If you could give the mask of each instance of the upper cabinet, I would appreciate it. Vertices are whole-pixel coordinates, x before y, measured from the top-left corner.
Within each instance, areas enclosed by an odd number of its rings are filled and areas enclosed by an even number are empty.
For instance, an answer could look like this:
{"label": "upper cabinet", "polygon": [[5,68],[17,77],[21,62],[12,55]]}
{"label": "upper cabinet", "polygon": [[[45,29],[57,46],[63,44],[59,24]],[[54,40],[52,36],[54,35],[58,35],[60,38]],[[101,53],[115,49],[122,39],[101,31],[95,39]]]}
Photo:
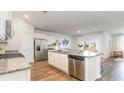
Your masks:
{"label": "upper cabinet", "polygon": [[5,40],[10,38],[11,36],[11,12],[5,11],[0,11],[0,40]]}

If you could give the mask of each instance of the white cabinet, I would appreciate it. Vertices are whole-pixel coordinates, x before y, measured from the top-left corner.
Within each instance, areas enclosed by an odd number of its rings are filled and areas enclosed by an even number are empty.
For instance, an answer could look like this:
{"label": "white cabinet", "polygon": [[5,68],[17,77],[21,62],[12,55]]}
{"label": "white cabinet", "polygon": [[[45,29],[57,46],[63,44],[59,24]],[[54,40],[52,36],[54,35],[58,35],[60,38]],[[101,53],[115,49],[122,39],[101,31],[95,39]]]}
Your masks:
{"label": "white cabinet", "polygon": [[54,53],[49,52],[48,55],[48,62],[50,65],[54,65],[53,61],[54,63],[53,59],[55,59],[53,57]]}
{"label": "white cabinet", "polygon": [[56,53],[50,52],[48,54],[48,63],[53,66],[57,68],[66,73],[68,73],[68,56],[69,55]]}
{"label": "white cabinet", "polygon": [[101,71],[100,60],[100,56],[95,56],[93,57],[85,58],[85,81],[93,81],[101,77]]}
{"label": "white cabinet", "polygon": [[11,13],[7,11],[1,11],[0,14],[0,39],[4,39],[5,37],[4,36],[6,35],[5,30],[5,20],[10,20],[11,18]]}
{"label": "white cabinet", "polygon": [[57,54],[56,57],[56,61],[55,61],[57,65],[57,67],[61,69],[63,71],[67,73],[68,73],[68,56],[65,54]]}

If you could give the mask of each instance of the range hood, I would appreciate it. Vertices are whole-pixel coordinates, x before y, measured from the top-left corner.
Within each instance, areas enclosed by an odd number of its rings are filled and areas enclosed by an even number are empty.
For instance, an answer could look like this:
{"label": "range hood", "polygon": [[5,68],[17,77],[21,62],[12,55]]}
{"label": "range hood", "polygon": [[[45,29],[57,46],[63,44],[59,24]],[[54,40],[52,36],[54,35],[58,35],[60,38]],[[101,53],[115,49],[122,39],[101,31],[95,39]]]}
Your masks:
{"label": "range hood", "polygon": [[11,20],[5,20],[5,34],[0,34],[0,43],[7,43],[7,40],[11,38],[12,34],[11,36]]}

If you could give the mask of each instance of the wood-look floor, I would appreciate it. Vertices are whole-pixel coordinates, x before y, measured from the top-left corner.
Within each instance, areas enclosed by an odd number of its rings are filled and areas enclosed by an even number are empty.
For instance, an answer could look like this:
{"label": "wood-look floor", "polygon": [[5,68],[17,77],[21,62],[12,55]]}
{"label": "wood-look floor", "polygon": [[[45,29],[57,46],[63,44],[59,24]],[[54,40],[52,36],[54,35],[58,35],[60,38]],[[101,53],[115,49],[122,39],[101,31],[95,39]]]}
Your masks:
{"label": "wood-look floor", "polygon": [[76,81],[78,80],[64,73],[49,65],[47,61],[41,61],[39,62],[35,62],[31,64],[32,68],[31,66],[31,80],[34,81]]}
{"label": "wood-look floor", "polygon": [[[42,61],[38,62],[35,62],[30,65],[32,65],[31,70],[31,80],[34,81],[78,81],[78,80],[64,73],[49,65],[47,61]],[[96,80],[97,81],[117,81],[124,80],[124,62],[120,62],[122,61],[118,62],[114,61],[114,59],[112,58],[108,59],[103,61],[105,62],[102,62],[103,68],[104,68],[104,72],[102,72],[102,76],[101,78]]]}
{"label": "wood-look floor", "polygon": [[98,78],[98,81],[123,81],[124,79],[124,61],[115,61],[115,59],[114,59],[110,61],[108,61],[102,64],[104,69],[104,72],[100,73],[102,74],[102,76],[99,80]]}

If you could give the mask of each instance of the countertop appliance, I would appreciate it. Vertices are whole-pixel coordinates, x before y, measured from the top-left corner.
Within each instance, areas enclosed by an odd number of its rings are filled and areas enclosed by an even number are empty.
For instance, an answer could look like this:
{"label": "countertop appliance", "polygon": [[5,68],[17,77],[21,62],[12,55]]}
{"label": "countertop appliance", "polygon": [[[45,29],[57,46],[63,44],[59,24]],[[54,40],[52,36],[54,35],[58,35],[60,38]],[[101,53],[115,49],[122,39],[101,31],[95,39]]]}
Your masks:
{"label": "countertop appliance", "polygon": [[72,55],[68,55],[69,61],[69,73],[70,75],[75,77],[80,80],[85,80],[85,58],[80,56]]}
{"label": "countertop appliance", "polygon": [[36,38],[34,40],[34,60],[37,61],[47,60],[48,58],[48,41],[46,39],[42,39]]}

